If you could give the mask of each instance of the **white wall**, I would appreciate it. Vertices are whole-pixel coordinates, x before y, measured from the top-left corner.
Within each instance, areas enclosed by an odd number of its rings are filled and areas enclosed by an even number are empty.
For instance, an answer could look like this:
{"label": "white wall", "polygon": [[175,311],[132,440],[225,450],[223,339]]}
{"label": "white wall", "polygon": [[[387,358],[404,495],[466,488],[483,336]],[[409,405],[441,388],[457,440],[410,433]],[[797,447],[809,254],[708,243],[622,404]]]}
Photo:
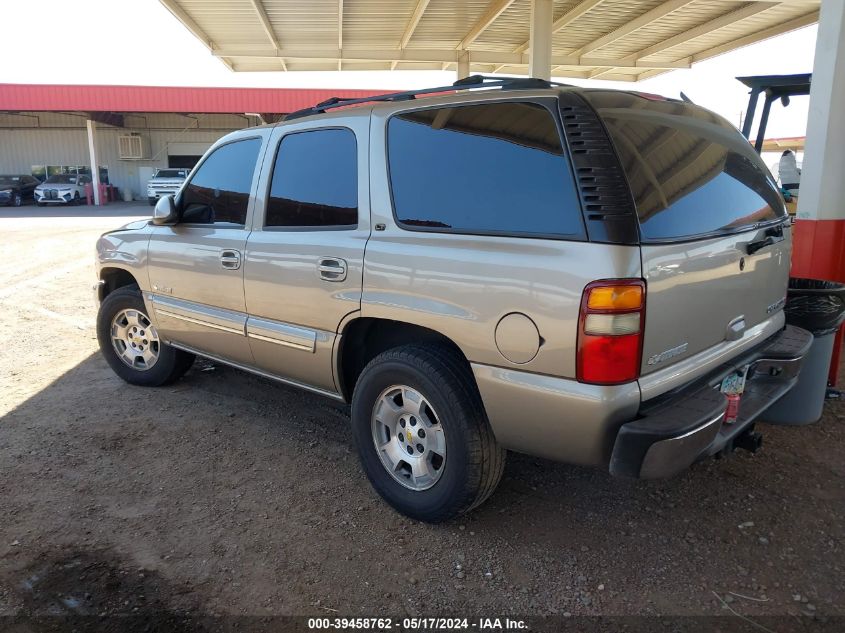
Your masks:
{"label": "white wall", "polygon": [[[108,166],[110,183],[122,189],[129,187],[136,199],[145,199],[147,182],[141,182],[139,167],[167,167],[168,146],[178,144],[170,153],[179,154],[187,147],[201,149],[208,146],[225,134],[257,123],[257,118],[233,115],[196,115],[160,114],[125,115],[125,128],[118,128],[101,124],[97,124],[97,147],[101,166]],[[30,173],[31,165],[88,165],[86,119],[84,115],[53,113],[26,113],[18,114],[0,113],[0,173]],[[139,161],[119,160],[118,155],[118,136],[137,131],[145,140],[149,159]]]}

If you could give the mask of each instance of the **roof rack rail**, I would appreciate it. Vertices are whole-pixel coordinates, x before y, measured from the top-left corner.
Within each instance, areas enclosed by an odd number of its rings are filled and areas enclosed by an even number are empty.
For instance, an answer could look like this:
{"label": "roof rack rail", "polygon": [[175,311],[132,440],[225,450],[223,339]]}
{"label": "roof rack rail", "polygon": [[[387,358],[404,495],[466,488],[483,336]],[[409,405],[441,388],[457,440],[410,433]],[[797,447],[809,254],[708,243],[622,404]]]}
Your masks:
{"label": "roof rack rail", "polygon": [[324,113],[329,109],[374,102],[387,102],[413,100],[419,96],[463,90],[483,88],[518,89],[541,89],[569,85],[536,78],[526,78],[522,77],[510,78],[493,77],[477,74],[459,80],[450,85],[411,91],[396,92],[359,98],[352,98],[332,97],[313,106],[292,112],[283,117],[285,121],[311,115]]}

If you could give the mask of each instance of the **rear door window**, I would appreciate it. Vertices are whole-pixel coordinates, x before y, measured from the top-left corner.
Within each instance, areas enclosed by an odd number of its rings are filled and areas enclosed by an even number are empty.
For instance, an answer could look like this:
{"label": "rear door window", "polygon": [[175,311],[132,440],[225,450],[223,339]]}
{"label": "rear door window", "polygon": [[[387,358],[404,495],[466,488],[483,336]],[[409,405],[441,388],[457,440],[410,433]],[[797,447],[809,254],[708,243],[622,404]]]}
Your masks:
{"label": "rear door window", "polygon": [[609,132],[628,180],[635,202],[643,240],[659,241],[683,239],[745,230],[759,224],[784,218],[786,211],[775,183],[764,163],[736,128],[718,115],[691,104],[652,98],[626,92],[586,91],[585,96],[597,110]]}
{"label": "rear door window", "polygon": [[266,227],[315,228],[356,228],[358,221],[358,196],[357,145],[354,131],[343,128],[333,128],[292,133],[283,137],[275,162],[265,223]]}
{"label": "rear door window", "polygon": [[395,214],[398,223],[406,229],[465,233],[570,238],[583,236],[584,230],[580,208],[568,160],[563,148],[558,127],[550,111],[538,103],[500,102],[419,110],[394,115],[388,122],[388,154],[390,178]]}

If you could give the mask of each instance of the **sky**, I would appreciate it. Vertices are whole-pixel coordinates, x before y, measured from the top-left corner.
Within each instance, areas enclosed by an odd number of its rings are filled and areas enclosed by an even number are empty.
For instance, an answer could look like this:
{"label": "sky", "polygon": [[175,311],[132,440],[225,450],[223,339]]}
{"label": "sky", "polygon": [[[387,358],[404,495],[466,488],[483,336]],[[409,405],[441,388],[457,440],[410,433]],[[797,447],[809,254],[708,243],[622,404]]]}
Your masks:
{"label": "sky", "polygon": [[[33,13],[31,1],[3,0],[1,16],[6,27],[0,41],[0,83],[109,84],[307,88],[414,89],[448,84],[455,80],[455,71],[383,71],[236,73],[229,70],[206,49],[158,0],[39,0],[37,13]],[[747,88],[734,78],[740,75],[811,73],[817,28],[811,26],[694,65],[692,69],[675,71],[637,83],[559,79],[568,83],[641,90],[677,98],[682,90],[691,100],[720,114],[738,126],[747,104]],[[809,97],[796,97],[787,109],[777,103],[773,106],[766,137],[804,136],[806,129]]]}

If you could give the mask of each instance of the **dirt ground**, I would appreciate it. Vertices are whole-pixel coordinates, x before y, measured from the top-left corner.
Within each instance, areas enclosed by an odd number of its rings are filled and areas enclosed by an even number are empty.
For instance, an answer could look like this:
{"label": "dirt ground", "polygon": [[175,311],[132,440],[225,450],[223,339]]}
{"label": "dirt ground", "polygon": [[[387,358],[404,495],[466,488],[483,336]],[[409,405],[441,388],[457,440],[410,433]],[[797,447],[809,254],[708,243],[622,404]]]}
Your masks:
{"label": "dirt ground", "polygon": [[652,482],[618,480],[605,473],[511,454],[500,489],[483,507],[461,520],[438,526],[416,523],[393,512],[371,491],[354,455],[345,406],[209,362],[199,362],[176,386],[155,390],[127,386],[113,374],[97,352],[92,293],[94,244],[98,233],[150,212],[147,206],[111,206],[107,210],[0,209],[0,502],[0,614],[134,614],[158,611],[229,615],[405,616],[410,615],[721,615],[733,618],[845,616],[845,403],[830,402],[822,422],[808,427],[764,427],[764,451],[698,464],[676,479]]}

